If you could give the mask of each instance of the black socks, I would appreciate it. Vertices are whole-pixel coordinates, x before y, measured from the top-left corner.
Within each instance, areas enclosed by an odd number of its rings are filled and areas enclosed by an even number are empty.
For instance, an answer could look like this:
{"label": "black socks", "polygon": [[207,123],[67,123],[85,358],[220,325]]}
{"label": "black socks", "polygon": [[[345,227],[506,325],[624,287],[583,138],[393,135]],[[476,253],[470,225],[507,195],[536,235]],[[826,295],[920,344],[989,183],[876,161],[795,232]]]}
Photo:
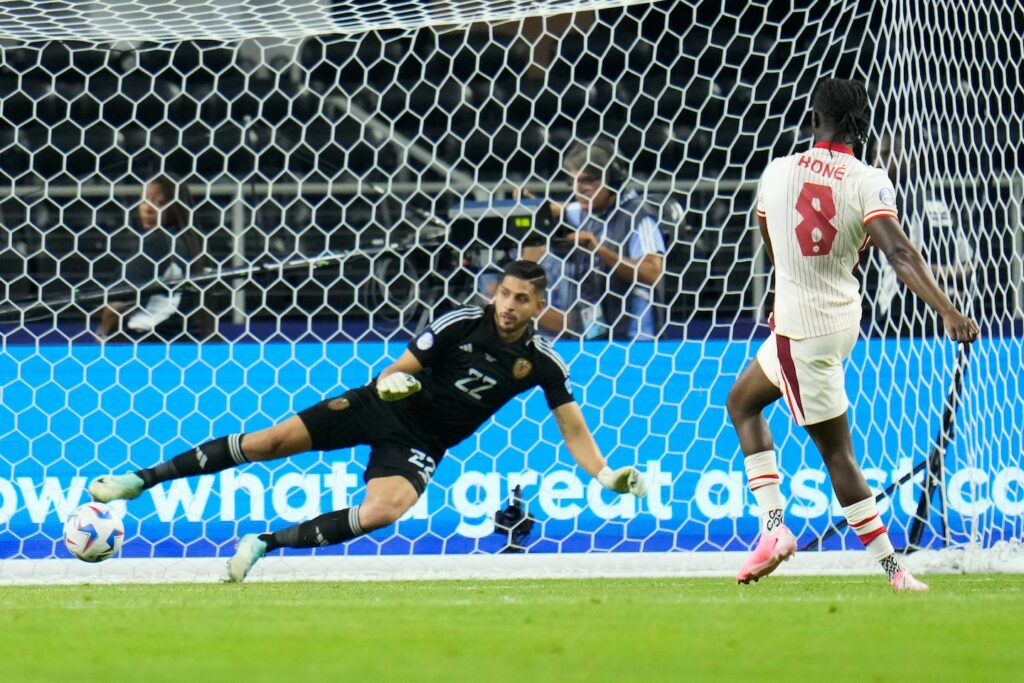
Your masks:
{"label": "black socks", "polygon": [[176,456],[170,460],[159,464],[151,468],[143,469],[136,472],[143,480],[147,489],[160,482],[197,475],[215,473],[248,462],[241,448],[242,434],[234,434],[210,441]]}
{"label": "black socks", "polygon": [[359,523],[359,505],[343,510],[324,514],[309,521],[272,533],[261,534],[259,538],[267,543],[267,552],[283,547],[294,548],[316,547],[337,544],[365,534]]}

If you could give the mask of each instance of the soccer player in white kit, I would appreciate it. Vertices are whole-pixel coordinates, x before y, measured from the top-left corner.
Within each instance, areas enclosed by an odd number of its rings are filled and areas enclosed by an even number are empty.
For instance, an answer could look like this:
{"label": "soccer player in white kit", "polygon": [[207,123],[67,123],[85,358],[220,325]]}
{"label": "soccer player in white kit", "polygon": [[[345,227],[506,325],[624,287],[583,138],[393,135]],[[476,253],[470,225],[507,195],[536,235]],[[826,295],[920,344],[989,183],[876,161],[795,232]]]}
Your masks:
{"label": "soccer player in white kit", "polygon": [[869,123],[867,93],[861,82],[828,78],[819,83],[812,98],[812,122],[815,144],[810,150],[772,160],[762,175],[758,193],[757,216],[765,245],[775,270],[775,303],[770,322],[773,331],[729,392],[727,407],[744,453],[749,485],[760,507],[761,531],[758,546],[736,576],[739,584],[759,580],[796,552],[796,538],[784,523],[785,502],[781,494],[774,442],[762,410],[783,396],[796,422],[807,430],[826,464],[835,493],[850,525],[870,553],[879,561],[896,591],[927,591],[929,586],[914,578],[898,561],[870,489],[856,462],[847,414],[848,405],[842,364],[857,340],[861,315],[860,287],[853,274],[861,250],[871,242],[880,248],[900,279],[940,315],[948,338],[969,344],[979,337],[976,323],[959,312],[935,282],[924,259],[899,226],[894,187],[885,172],[860,162],[851,147],[865,140]]}

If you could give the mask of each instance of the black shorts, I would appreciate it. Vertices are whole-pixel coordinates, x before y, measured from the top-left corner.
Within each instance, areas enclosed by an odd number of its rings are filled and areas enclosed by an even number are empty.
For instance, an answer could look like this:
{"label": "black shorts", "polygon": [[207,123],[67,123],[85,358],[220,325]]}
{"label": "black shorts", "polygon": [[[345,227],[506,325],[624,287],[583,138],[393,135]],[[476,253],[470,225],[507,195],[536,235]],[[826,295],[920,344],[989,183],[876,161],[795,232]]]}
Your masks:
{"label": "black shorts", "polygon": [[364,481],[385,476],[401,476],[407,479],[421,495],[444,454],[438,452],[416,435],[377,394],[375,387],[369,385],[348,391],[340,396],[322,401],[297,413],[311,435],[312,450],[327,451],[363,445],[371,446],[370,457],[364,475]]}

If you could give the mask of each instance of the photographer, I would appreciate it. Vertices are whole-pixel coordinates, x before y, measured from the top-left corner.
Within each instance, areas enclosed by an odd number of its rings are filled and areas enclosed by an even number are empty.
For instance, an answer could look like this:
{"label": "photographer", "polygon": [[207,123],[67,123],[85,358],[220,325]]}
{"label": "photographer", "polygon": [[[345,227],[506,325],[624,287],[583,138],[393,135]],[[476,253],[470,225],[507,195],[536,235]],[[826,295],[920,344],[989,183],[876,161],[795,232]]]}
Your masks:
{"label": "photographer", "polygon": [[168,342],[181,339],[204,340],[211,338],[214,326],[212,315],[202,308],[199,295],[192,291],[176,292],[162,288],[153,288],[153,284],[165,280],[179,280],[189,271],[200,271],[211,262],[204,252],[202,237],[192,225],[190,196],[186,185],[177,183],[165,176],[158,176],[146,182],[137,211],[139,232],[133,253],[125,255],[125,268],[118,283],[132,290],[110,298],[100,312],[94,335],[98,341],[120,341]]}
{"label": "photographer", "polygon": [[657,310],[657,286],[664,267],[665,242],[656,215],[636,191],[626,189],[626,168],[609,141],[599,139],[589,143],[576,143],[567,151],[563,164],[573,183],[573,200],[564,206],[552,203],[552,214],[561,218],[562,227],[543,243],[523,247],[522,258],[540,263],[552,283],[549,305],[538,321],[540,329],[554,336],[625,340],[654,338],[658,329]]}

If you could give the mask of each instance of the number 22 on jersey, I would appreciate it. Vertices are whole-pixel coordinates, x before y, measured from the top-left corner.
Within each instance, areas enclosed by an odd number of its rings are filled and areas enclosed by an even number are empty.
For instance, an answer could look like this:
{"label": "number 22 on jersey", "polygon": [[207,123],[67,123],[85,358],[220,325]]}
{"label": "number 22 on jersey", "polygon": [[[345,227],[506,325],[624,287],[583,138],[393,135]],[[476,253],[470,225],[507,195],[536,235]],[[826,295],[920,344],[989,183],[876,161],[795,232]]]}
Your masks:
{"label": "number 22 on jersey", "polygon": [[831,186],[808,182],[803,185],[795,207],[802,219],[795,229],[797,240],[803,255],[810,257],[828,255],[831,251],[838,231],[831,222],[836,216],[836,209]]}
{"label": "number 22 on jersey", "polygon": [[483,400],[482,392],[491,389],[497,384],[496,380],[484,374],[473,368],[469,368],[469,376],[454,383],[455,387],[466,393],[478,401]]}

